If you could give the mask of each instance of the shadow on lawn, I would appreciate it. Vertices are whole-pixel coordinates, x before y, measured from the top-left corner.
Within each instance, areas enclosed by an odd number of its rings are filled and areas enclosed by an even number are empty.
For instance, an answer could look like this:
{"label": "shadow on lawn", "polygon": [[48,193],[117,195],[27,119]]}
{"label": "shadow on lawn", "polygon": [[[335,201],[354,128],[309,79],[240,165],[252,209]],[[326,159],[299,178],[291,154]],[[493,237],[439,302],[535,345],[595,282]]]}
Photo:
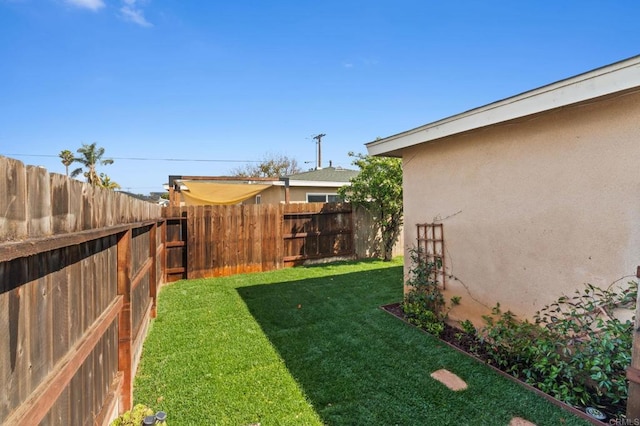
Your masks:
{"label": "shadow on lawn", "polygon": [[[474,361],[446,347],[438,340],[420,332],[382,311],[378,306],[402,300],[402,265],[372,269],[364,264],[361,272],[325,276],[269,285],[258,285],[236,289],[251,313],[284,361],[290,373],[301,387],[325,424],[508,424],[513,415],[533,419],[538,424],[584,424],[568,417],[565,413],[484,368]],[[469,379],[470,385],[483,390],[453,393],[433,382],[428,373],[445,367]]]}
{"label": "shadow on lawn", "polygon": [[[379,305],[400,300],[402,296],[402,266],[388,267],[338,275],[332,275],[270,285],[258,285],[236,289],[253,316],[285,362],[290,373],[298,383],[324,422],[331,424],[341,423],[364,424],[378,418],[375,413],[363,412],[373,391],[379,392],[384,383],[372,382],[371,368],[380,360],[371,357],[372,353],[367,350],[373,339],[379,339],[379,334],[370,330],[380,318],[389,316],[379,309]],[[391,348],[395,337],[385,336]]]}

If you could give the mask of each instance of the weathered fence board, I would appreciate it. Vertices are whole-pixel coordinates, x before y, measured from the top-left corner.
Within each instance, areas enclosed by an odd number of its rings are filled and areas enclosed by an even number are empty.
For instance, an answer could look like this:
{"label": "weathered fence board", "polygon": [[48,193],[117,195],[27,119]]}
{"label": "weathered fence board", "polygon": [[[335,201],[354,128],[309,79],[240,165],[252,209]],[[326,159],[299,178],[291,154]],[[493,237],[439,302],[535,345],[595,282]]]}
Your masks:
{"label": "weathered fence board", "polygon": [[0,157],[0,177],[4,184],[0,193],[0,228],[2,231],[2,239],[7,240],[11,240],[22,238],[27,235],[28,224],[27,217],[27,198],[26,169],[22,162],[4,157]]}
{"label": "weathered fence board", "polygon": [[28,195],[27,204],[29,207],[27,212],[28,216],[28,223],[29,235],[32,237],[50,235],[52,218],[51,215],[51,197],[50,180],[49,175],[45,169],[41,167],[27,166],[26,170],[27,178]]}

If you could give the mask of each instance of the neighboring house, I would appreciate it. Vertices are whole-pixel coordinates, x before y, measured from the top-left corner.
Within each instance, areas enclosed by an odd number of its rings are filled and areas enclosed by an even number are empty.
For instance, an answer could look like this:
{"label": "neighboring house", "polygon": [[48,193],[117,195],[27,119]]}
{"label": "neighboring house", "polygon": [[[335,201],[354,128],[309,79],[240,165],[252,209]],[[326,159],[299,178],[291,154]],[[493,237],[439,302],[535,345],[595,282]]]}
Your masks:
{"label": "neighboring house", "polygon": [[178,189],[179,194],[174,197],[174,204],[198,205],[233,204],[290,203],[317,202],[334,202],[339,201],[337,191],[340,187],[350,184],[350,179],[358,174],[358,171],[346,169],[339,167],[327,167],[276,179],[266,178],[210,177],[198,176],[170,176],[167,188]]}
{"label": "neighboring house", "polygon": [[340,201],[337,191],[339,188],[350,183],[350,179],[358,175],[359,171],[355,170],[346,169],[339,167],[329,167],[291,175],[287,177],[289,180],[290,194],[292,202],[333,202]]}
{"label": "neighboring house", "polygon": [[163,206],[168,205],[168,200],[162,199],[162,195],[166,193],[156,192],[152,192],[148,195],[140,194],[136,194],[126,191],[116,190],[116,192],[119,192],[140,200],[145,201]]}
{"label": "neighboring house", "polygon": [[538,310],[564,294],[570,296],[586,282],[602,287],[633,280],[640,261],[640,60],[638,56],[392,136],[366,144],[370,155],[403,157],[405,272],[410,268],[408,251],[417,241],[418,224],[442,224],[444,250],[444,271],[447,293],[463,296],[458,318],[474,313],[476,319],[497,303],[521,316],[530,317]]}

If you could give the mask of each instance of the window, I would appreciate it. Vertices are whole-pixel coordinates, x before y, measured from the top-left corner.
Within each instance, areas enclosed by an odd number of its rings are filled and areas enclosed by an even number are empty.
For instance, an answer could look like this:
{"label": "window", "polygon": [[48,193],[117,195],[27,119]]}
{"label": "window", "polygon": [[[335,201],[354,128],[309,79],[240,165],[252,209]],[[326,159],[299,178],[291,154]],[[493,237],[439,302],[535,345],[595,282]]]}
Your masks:
{"label": "window", "polygon": [[312,202],[319,202],[326,203],[341,202],[342,200],[338,194],[334,193],[307,193],[307,202],[311,203]]}
{"label": "window", "polygon": [[326,198],[327,198],[326,194],[307,194],[307,202],[326,202]]}
{"label": "window", "polygon": [[260,195],[256,195],[255,200],[255,204],[261,204],[261,195],[259,194]]}

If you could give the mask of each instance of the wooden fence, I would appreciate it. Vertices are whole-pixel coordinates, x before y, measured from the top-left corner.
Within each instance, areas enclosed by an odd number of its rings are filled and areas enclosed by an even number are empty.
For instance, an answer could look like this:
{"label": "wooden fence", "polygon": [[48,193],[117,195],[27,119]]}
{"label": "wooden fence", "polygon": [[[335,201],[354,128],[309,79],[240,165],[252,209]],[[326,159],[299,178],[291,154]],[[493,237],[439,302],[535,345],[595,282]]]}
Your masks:
{"label": "wooden fence", "polygon": [[356,254],[354,250],[354,237],[355,233],[352,206],[348,204],[332,203],[327,204],[319,203],[306,203],[304,204],[295,204],[283,205],[283,222],[282,226],[283,232],[282,239],[284,244],[283,253],[283,259],[285,266],[291,266],[298,265],[311,260],[341,257],[354,257]]}
{"label": "wooden fence", "polygon": [[367,256],[376,240],[370,220],[355,211],[347,204],[298,204],[164,208],[111,191],[105,190],[0,156],[0,331],[0,424],[15,425],[48,424],[75,425],[104,424],[132,405],[132,385],[150,319],[155,316],[156,293],[160,284],[178,279],[205,277],[274,269],[326,258]]}
{"label": "wooden fence", "polygon": [[306,203],[302,204],[273,204],[251,205],[168,207],[163,211],[167,225],[167,281],[185,278],[198,278],[230,275],[240,273],[272,270],[295,265],[311,260],[340,257],[354,257],[354,231],[351,205],[345,204]]}
{"label": "wooden fence", "polygon": [[162,279],[165,228],[160,207],[111,191],[99,189],[37,167],[25,166],[19,161],[0,157],[0,331],[0,424],[14,425],[51,424],[77,425],[104,424],[117,413],[131,406],[131,387],[150,317],[154,315],[156,290]]}

